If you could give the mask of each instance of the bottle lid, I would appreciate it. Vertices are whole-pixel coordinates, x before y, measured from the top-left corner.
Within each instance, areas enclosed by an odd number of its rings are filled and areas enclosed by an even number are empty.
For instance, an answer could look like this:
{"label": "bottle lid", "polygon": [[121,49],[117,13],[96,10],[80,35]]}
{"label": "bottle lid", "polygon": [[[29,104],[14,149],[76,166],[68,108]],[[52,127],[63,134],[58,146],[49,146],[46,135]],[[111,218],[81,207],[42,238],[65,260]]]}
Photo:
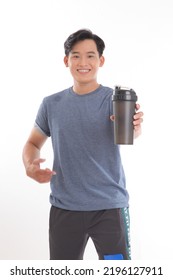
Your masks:
{"label": "bottle lid", "polygon": [[112,101],[120,100],[121,101],[131,101],[136,102],[137,100],[137,96],[134,90],[130,88],[118,86],[115,86],[114,91],[113,89]]}

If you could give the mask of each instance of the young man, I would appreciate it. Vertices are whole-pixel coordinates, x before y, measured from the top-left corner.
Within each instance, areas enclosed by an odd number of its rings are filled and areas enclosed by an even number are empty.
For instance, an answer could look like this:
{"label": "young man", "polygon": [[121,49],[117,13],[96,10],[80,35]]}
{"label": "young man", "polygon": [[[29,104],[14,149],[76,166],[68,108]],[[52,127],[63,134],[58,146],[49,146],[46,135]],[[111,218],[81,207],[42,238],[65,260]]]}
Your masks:
{"label": "young man", "polygon": [[[130,259],[129,228],[129,215],[128,211],[129,197],[126,187],[125,178],[118,144],[114,145],[113,133],[112,102],[112,89],[98,84],[97,79],[97,72],[104,63],[103,51],[105,47],[103,40],[88,30],[80,30],[69,36],[64,44],[65,50],[64,64],[69,68],[74,80],[73,86],[62,91],[44,98],[37,115],[34,127],[23,149],[23,160],[27,175],[40,183],[46,183],[50,181],[51,190],[50,199],[51,206],[50,215],[49,233],[50,259],[65,260],[78,260],[83,259],[84,250],[89,237],[93,240],[99,259],[104,259],[110,256],[117,258]],[[40,156],[40,150],[48,137],[51,137],[54,156],[53,169],[41,169],[40,164],[44,161]],[[134,116],[134,132],[137,137],[140,133],[143,113],[137,112]],[[136,105],[136,110],[139,110],[139,105]]]}

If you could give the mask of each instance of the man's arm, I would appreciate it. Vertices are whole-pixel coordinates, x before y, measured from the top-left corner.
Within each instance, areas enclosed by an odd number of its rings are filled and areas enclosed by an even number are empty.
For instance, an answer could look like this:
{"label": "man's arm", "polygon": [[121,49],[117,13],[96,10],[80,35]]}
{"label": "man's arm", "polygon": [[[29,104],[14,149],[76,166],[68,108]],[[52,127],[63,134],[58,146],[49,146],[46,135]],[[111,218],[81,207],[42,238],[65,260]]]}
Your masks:
{"label": "man's arm", "polygon": [[43,135],[37,128],[33,128],[29,137],[25,145],[24,146],[22,156],[27,176],[28,176],[33,179],[40,183],[46,183],[50,181],[52,176],[56,174],[57,173],[47,168],[45,169],[41,169],[39,164],[45,161],[45,159],[40,158],[40,152],[42,147],[46,141],[47,140],[47,136]]}

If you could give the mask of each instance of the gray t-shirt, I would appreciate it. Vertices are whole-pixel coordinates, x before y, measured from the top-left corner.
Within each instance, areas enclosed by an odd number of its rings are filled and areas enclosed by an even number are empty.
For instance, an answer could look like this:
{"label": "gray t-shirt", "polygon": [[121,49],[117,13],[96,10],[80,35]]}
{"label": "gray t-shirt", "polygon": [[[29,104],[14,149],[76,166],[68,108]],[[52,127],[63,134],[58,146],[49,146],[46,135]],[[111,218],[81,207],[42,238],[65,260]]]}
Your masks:
{"label": "gray t-shirt", "polygon": [[124,172],[121,161],[119,146],[114,144],[113,133],[113,122],[109,119],[112,112],[112,88],[101,86],[93,92],[82,95],[77,94],[70,88],[44,98],[37,115],[35,125],[40,130],[46,135],[51,137],[54,156],[53,169],[58,173],[52,179],[50,184],[51,188],[50,203],[56,207],[69,210],[84,211],[101,210],[106,209],[128,207],[128,203],[129,197],[126,188]]}

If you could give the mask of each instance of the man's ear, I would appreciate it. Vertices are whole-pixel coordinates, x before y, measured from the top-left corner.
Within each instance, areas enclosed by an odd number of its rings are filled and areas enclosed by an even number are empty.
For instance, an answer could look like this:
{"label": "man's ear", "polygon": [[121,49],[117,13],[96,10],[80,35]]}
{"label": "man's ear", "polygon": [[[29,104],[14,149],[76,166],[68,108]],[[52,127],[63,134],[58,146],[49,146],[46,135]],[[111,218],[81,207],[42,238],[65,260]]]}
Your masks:
{"label": "man's ear", "polygon": [[66,55],[64,58],[64,63],[67,68],[68,66],[68,57]]}
{"label": "man's ear", "polygon": [[100,63],[99,67],[102,67],[104,64],[105,60],[104,56],[101,56],[100,59]]}

